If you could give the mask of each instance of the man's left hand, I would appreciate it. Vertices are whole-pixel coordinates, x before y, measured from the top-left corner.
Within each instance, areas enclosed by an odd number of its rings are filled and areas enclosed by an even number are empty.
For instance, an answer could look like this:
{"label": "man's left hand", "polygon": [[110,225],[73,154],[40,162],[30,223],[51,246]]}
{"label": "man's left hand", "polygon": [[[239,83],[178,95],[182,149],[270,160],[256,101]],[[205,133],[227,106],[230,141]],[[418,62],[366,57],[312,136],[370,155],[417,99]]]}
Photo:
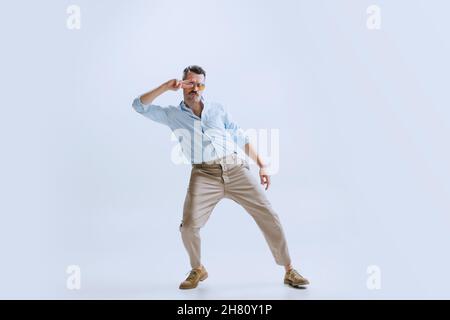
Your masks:
{"label": "man's left hand", "polygon": [[261,167],[259,171],[259,175],[260,177],[261,183],[264,187],[265,184],[265,190],[267,190],[269,188],[270,184],[270,177],[268,173],[266,168],[262,167]]}

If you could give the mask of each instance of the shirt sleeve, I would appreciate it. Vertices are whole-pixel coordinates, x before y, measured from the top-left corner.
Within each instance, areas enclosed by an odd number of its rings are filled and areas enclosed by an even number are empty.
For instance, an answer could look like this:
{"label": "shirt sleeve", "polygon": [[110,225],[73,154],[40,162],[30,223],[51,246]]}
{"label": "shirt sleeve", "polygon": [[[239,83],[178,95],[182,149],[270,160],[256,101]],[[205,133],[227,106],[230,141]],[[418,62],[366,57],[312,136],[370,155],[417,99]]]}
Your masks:
{"label": "shirt sleeve", "polygon": [[235,143],[241,148],[242,148],[247,144],[250,142],[249,136],[247,135],[243,129],[239,126],[237,122],[234,121],[229,111],[225,109],[224,108],[225,118],[224,116],[225,122],[225,129],[230,133],[233,138]]}
{"label": "shirt sleeve", "polygon": [[132,104],[132,106],[135,111],[152,120],[165,125],[169,125],[168,110],[170,109],[153,104],[143,104],[141,101],[141,96],[135,98]]}

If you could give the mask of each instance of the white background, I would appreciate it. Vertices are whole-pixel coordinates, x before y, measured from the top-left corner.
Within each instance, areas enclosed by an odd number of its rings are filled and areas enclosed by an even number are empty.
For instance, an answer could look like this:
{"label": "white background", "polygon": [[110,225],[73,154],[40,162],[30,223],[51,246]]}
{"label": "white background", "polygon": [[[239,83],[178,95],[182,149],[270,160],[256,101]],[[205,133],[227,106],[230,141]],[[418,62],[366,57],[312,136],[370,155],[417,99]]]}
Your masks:
{"label": "white background", "polygon": [[[3,1],[0,12],[1,53],[0,182],[0,298],[114,298],[161,299],[272,298],[276,299],[421,298],[450,298],[449,285],[449,159],[450,114],[448,93],[449,73],[448,1],[311,1],[51,1]],[[242,128],[280,129],[280,169],[267,193],[284,226],[294,264],[312,282],[308,290],[296,290],[282,285],[283,269],[276,265],[258,228],[246,211],[228,199],[218,204],[203,232],[203,261],[211,276],[194,291],[179,291],[178,285],[190,268],[180,237],[179,226],[190,167],[173,165],[169,157],[175,143],[170,140],[170,130],[139,115],[131,107],[132,99],[169,79],[180,77],[184,66],[197,63],[207,69],[207,98],[226,104]],[[66,288],[67,265],[81,266],[81,290],[71,291]],[[66,8],[73,3],[81,8],[81,30],[68,30]],[[381,30],[368,30],[366,7],[374,4],[381,8]],[[367,268],[374,264],[381,269],[381,290],[367,289]],[[182,92],[170,92],[156,101],[163,105],[180,103]]]}

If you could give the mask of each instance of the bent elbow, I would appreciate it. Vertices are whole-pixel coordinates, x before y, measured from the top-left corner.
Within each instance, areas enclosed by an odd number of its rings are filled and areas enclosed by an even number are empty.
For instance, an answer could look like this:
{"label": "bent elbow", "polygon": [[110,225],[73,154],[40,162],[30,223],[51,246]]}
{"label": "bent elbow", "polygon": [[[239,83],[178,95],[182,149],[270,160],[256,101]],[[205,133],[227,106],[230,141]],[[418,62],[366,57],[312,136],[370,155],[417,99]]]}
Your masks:
{"label": "bent elbow", "polygon": [[138,97],[134,99],[132,103],[132,107],[136,112],[140,113],[144,113],[145,111],[145,110],[140,100],[140,97]]}

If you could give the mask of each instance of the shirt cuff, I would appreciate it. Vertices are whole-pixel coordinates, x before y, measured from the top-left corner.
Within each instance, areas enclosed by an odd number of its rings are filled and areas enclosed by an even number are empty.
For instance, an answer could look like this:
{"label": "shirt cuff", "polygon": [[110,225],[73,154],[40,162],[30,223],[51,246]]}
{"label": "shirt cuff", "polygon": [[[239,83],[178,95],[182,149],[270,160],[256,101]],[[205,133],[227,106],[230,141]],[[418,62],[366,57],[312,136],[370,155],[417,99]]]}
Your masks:
{"label": "shirt cuff", "polygon": [[137,96],[139,97],[135,98],[132,105],[135,110],[140,113],[143,113],[147,111],[149,105],[144,105],[141,101],[141,96]]}

